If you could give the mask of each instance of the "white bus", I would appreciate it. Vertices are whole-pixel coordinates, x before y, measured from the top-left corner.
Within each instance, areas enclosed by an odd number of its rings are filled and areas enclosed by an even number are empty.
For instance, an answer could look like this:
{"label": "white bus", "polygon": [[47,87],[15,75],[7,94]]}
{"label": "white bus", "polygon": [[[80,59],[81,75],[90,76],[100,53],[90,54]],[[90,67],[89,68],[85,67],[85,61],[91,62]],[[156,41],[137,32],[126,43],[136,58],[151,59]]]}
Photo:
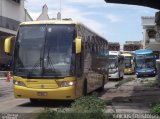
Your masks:
{"label": "white bus", "polygon": [[109,51],[109,66],[108,64],[109,68],[109,78],[112,79],[123,79],[124,73],[124,65],[123,60],[124,62],[124,57],[122,56],[120,51]]}

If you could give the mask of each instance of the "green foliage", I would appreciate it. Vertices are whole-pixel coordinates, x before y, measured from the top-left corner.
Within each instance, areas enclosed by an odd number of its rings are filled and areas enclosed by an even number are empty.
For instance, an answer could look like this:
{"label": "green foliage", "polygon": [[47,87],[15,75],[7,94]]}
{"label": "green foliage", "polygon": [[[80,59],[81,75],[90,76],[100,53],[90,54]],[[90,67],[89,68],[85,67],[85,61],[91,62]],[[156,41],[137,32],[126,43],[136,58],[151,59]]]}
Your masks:
{"label": "green foliage", "polygon": [[45,108],[43,112],[39,115],[37,119],[51,119],[55,117],[56,113],[56,111],[52,111],[51,109],[47,108]]}
{"label": "green foliage", "polygon": [[150,111],[153,115],[157,115],[160,116],[160,103],[156,103],[158,104],[153,105],[150,110]]}
{"label": "green foliage", "polygon": [[106,102],[94,95],[93,96],[89,96],[78,98],[80,99],[75,100],[75,102],[71,104],[71,108],[67,109],[67,110],[64,108],[60,108],[55,111],[48,108],[44,108],[46,109],[41,113],[37,119],[113,119],[113,118],[112,114],[105,114],[104,112],[106,109]]}
{"label": "green foliage", "polygon": [[72,107],[72,111],[78,113],[103,113],[106,108],[105,101],[104,101],[101,99],[93,95],[94,96],[88,96],[82,97],[78,99],[73,103],[71,107]]}

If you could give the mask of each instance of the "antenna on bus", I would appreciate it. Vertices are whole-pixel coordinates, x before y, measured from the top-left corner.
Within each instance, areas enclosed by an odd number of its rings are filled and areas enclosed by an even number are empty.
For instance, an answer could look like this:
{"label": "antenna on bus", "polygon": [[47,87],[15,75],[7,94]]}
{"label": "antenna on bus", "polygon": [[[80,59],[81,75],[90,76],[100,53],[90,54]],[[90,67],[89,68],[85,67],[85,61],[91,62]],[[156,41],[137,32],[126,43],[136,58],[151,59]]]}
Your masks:
{"label": "antenna on bus", "polygon": [[61,0],[59,0],[60,4],[59,8],[59,12],[57,14],[57,20],[61,20],[61,10],[62,12],[61,4]]}

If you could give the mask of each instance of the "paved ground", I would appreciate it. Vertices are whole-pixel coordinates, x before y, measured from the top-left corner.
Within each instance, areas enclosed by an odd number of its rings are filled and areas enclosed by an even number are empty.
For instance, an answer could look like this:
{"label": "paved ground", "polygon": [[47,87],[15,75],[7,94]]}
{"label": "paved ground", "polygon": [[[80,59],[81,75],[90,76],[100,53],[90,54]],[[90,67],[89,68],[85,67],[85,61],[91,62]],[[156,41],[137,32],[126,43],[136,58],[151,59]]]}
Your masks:
{"label": "paved ground", "polygon": [[32,107],[31,103],[28,101],[30,100],[24,99],[15,99],[13,93],[13,86],[12,79],[10,82],[6,82],[5,78],[0,78],[0,113],[18,113],[16,112],[21,113],[30,113],[38,110],[42,108],[38,107],[37,107],[33,105]]}
{"label": "paved ground", "polygon": [[[150,104],[155,101],[160,100],[160,93],[159,88],[154,88],[142,87],[140,84],[141,80],[144,80],[140,78],[138,79],[131,75],[132,76],[125,76],[124,79],[132,77],[135,78],[135,79],[118,87],[114,86],[120,82],[116,81],[112,81],[108,82],[105,86],[105,90],[102,94],[101,98],[109,102],[111,103],[107,106],[107,112],[115,112],[119,113],[130,112],[141,113],[148,112]],[[31,104],[28,99],[15,99],[13,95],[13,88],[12,79],[10,82],[6,82],[5,78],[0,78],[0,113],[29,113],[38,112],[45,109],[43,108],[46,107],[51,107],[55,109],[59,108],[60,107],[66,107],[70,106],[70,102],[50,102],[42,102],[39,104]],[[149,80],[153,80],[156,78],[145,78],[145,80]],[[24,115],[23,114],[23,119],[24,119]],[[26,119],[28,118],[26,115]]]}
{"label": "paved ground", "polygon": [[110,82],[105,86],[107,89],[107,90],[101,97],[102,99],[107,100],[112,103],[108,106],[106,107],[108,108],[107,112],[125,113],[149,113],[149,109],[152,103],[159,101],[160,101],[160,92],[159,88],[153,87],[142,86],[141,82],[145,82],[143,81],[146,80],[146,82],[151,80],[155,80],[155,77],[143,78],[138,78],[138,79],[133,76],[125,76],[125,78],[127,78],[134,77],[134,80],[133,80],[118,87],[116,87],[114,86],[118,83],[116,82]]}

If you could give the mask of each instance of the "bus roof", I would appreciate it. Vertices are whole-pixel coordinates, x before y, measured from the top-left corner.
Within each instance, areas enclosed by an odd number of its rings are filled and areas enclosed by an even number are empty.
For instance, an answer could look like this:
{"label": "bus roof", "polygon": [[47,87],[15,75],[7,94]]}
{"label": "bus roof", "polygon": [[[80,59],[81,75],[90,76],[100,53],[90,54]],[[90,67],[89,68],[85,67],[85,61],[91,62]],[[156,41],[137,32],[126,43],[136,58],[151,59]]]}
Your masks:
{"label": "bus roof", "polygon": [[28,25],[41,24],[75,24],[79,23],[71,20],[42,20],[40,21],[33,21],[23,22],[19,25]]}
{"label": "bus roof", "polygon": [[22,25],[30,25],[43,24],[78,24],[82,25],[86,28],[88,29],[95,34],[96,34],[103,39],[103,41],[107,42],[108,43],[107,39],[106,39],[95,32],[93,31],[85,25],[82,23],[77,21],[67,20],[42,20],[38,21],[33,21],[23,22],[19,25],[21,26]]}
{"label": "bus roof", "polygon": [[149,49],[139,49],[141,50],[137,50],[136,49],[135,54],[148,54],[153,53],[153,50]]}
{"label": "bus roof", "polygon": [[133,54],[129,53],[122,53],[123,56],[133,56]]}
{"label": "bus roof", "polygon": [[119,51],[109,51],[109,55],[120,55],[122,53]]}

